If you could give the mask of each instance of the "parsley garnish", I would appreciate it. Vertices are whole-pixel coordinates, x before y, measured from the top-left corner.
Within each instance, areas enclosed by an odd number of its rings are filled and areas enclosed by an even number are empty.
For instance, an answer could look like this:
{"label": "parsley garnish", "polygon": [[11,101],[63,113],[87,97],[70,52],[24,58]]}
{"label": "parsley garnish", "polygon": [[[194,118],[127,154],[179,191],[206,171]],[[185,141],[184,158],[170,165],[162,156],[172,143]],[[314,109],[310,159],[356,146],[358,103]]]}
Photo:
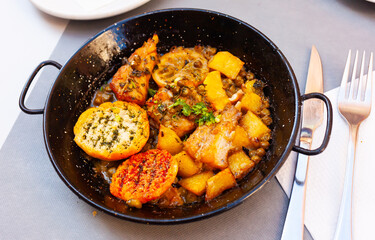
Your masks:
{"label": "parsley garnish", "polygon": [[198,115],[208,111],[208,110],[204,103],[200,102],[196,104],[192,107],[194,113]]}
{"label": "parsley garnish", "polygon": [[155,95],[157,91],[158,90],[150,89],[152,88],[148,88],[148,93],[151,97]]}
{"label": "parsley garnish", "polygon": [[182,106],[182,113],[186,116],[190,116],[191,112],[192,114],[192,110],[191,108],[185,101],[181,99],[177,99],[176,102],[169,106],[169,108],[171,108],[177,106]]}
{"label": "parsley garnish", "polygon": [[200,117],[196,119],[196,123],[200,126],[206,123],[208,125],[218,122],[216,117],[214,116],[213,112],[209,111],[207,107],[204,103],[200,102],[196,104],[191,107],[183,100],[181,99],[177,99],[176,102],[169,106],[169,108],[175,107],[178,106],[182,106],[182,113],[186,116],[190,116],[191,114],[192,113]]}

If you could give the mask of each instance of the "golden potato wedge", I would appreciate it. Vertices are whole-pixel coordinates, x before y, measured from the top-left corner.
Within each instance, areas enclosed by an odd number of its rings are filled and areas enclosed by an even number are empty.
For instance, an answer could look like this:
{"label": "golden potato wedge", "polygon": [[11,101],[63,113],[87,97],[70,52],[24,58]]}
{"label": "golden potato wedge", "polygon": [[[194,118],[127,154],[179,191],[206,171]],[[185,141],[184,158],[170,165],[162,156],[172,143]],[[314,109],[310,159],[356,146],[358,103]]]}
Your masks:
{"label": "golden potato wedge", "polygon": [[220,52],[219,52],[209,61],[208,66],[210,68],[218,71],[222,73],[229,78],[234,79],[236,78],[239,72],[243,66],[245,64],[239,58],[226,51],[222,51]]}
{"label": "golden potato wedge", "polygon": [[189,177],[199,172],[200,170],[200,168],[196,165],[194,160],[184,151],[183,151],[173,156],[178,162],[178,175],[182,177]]}
{"label": "golden potato wedge", "polygon": [[263,135],[270,132],[270,129],[263,123],[261,119],[252,112],[250,111],[248,111],[241,120],[240,123],[243,128],[247,131],[249,138],[256,138],[260,139]]}
{"label": "golden potato wedge", "polygon": [[260,96],[256,94],[251,92],[252,93],[247,92],[249,93],[245,93],[241,100],[241,109],[243,109],[247,111],[251,111],[256,114],[259,114],[262,108],[262,100]]}
{"label": "golden potato wedge", "polygon": [[227,95],[224,89],[223,90],[223,85],[221,79],[221,75],[219,71],[213,71],[209,73],[208,73],[204,81],[207,99],[211,102],[215,109],[218,110],[222,111],[227,103],[229,103],[229,100]]}
{"label": "golden potato wedge", "polygon": [[162,125],[160,125],[159,133],[158,138],[157,149],[167,150],[170,154],[174,155],[182,151],[183,147],[183,144],[181,140],[173,130]]}
{"label": "golden potato wedge", "polygon": [[228,166],[230,170],[236,179],[240,179],[242,178],[254,168],[255,164],[243,150],[234,153],[228,157],[228,162],[229,166]]}
{"label": "golden potato wedge", "polygon": [[238,125],[237,125],[235,129],[235,133],[234,138],[232,142],[233,147],[236,149],[241,150],[243,146],[247,148],[251,146],[251,142],[249,137],[247,133],[244,128]]}
{"label": "golden potato wedge", "polygon": [[235,186],[236,184],[236,180],[229,168],[226,168],[207,180],[207,185],[205,199],[207,201],[209,201],[220,195],[222,192]]}
{"label": "golden potato wedge", "polygon": [[186,189],[191,192],[199,196],[201,196],[206,190],[206,188],[207,180],[211,178],[215,174],[211,171],[206,171],[187,178],[185,178],[179,181],[179,184]]}
{"label": "golden potato wedge", "polygon": [[246,93],[254,93],[255,91],[255,90],[254,86],[253,86],[256,81],[255,78],[254,80],[246,81],[247,82],[243,85],[242,90]]}

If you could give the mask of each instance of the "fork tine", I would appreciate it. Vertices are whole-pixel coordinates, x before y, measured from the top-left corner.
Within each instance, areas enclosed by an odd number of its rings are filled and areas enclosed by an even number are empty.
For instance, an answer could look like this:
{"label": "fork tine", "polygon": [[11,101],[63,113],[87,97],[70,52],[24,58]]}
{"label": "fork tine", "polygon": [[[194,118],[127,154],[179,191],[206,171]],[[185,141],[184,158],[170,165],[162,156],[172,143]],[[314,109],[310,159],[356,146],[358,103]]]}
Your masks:
{"label": "fork tine", "polygon": [[[363,73],[365,66],[365,60],[366,62],[365,57],[366,53],[367,52],[363,51],[362,59],[361,68],[359,75],[358,90],[360,85],[361,87],[361,92],[360,92],[356,94],[359,95],[359,100],[360,102],[362,98],[362,94],[361,93],[363,90],[362,86],[365,87],[366,87],[365,75],[364,77]],[[363,89],[366,90],[366,88]]]}
{"label": "fork tine", "polygon": [[354,64],[352,72],[351,82],[350,83],[349,92],[348,94],[349,98],[355,99],[356,94],[357,90],[358,82],[356,79],[357,70],[358,56],[358,49],[356,52]]}
{"label": "fork tine", "polygon": [[349,51],[345,67],[341,83],[339,91],[339,100],[346,98],[347,94],[347,82],[349,74],[350,64],[351,54],[351,50],[349,50]]}
{"label": "fork tine", "polygon": [[371,103],[372,97],[372,91],[373,73],[373,52],[371,52],[370,55],[369,65],[368,69],[366,87],[363,91],[363,93],[365,89],[365,96],[363,97],[365,102],[367,103]]}

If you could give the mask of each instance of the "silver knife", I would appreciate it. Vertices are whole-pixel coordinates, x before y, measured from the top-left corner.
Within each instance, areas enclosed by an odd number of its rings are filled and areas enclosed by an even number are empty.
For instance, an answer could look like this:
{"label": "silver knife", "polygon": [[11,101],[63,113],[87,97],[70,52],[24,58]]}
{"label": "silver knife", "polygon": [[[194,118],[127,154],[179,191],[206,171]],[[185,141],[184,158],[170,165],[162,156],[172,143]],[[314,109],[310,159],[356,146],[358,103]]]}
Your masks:
{"label": "silver knife", "polygon": [[[309,156],[300,154],[298,154],[296,170],[287,214],[282,235],[281,240],[303,239],[304,227],[305,199],[307,174],[308,172]],[[324,114],[324,107],[323,102],[316,99],[313,99],[304,101],[303,105],[302,126],[300,138],[300,147],[307,149],[311,149],[313,134],[315,130],[322,122]],[[314,44],[312,47],[306,85],[305,94],[316,92],[323,93],[323,74],[321,60],[318,52]]]}

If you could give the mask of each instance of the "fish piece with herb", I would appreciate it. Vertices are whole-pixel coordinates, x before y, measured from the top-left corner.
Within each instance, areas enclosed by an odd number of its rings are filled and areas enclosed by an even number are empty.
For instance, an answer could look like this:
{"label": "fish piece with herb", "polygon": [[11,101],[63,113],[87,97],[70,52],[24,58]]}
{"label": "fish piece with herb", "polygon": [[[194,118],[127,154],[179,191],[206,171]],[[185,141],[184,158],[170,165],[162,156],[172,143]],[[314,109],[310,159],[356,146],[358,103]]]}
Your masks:
{"label": "fish piece with herb", "polygon": [[212,124],[204,124],[198,127],[189,137],[184,144],[185,151],[196,160],[207,164],[212,167],[220,169],[225,169],[228,165],[227,158],[229,151],[233,148],[232,143],[234,137],[235,129],[242,114],[232,105],[227,105],[223,112],[219,121]]}
{"label": "fish piece with herb", "polygon": [[148,41],[143,44],[143,46],[135,50],[135,51],[129,58],[126,64],[120,67],[114,76],[110,86],[115,94],[117,99],[124,101],[133,102],[139,105],[143,105],[146,101],[149,85],[149,80],[151,77],[151,72],[156,64],[157,58],[157,53],[156,46],[159,40],[157,35],[155,33],[152,38],[148,39]]}

